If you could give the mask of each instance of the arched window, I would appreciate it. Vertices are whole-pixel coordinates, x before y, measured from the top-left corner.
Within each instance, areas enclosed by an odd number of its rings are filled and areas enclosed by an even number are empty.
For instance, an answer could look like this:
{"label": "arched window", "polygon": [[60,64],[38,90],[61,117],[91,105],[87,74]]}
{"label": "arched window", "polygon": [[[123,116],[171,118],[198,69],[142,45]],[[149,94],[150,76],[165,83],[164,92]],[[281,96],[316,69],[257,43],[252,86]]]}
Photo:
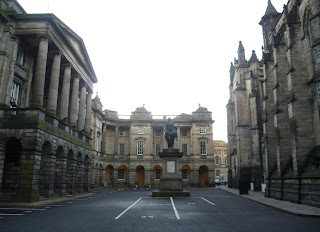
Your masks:
{"label": "arched window", "polygon": [[219,163],[219,157],[217,155],[215,158],[215,164],[218,165],[219,165],[220,161]]}

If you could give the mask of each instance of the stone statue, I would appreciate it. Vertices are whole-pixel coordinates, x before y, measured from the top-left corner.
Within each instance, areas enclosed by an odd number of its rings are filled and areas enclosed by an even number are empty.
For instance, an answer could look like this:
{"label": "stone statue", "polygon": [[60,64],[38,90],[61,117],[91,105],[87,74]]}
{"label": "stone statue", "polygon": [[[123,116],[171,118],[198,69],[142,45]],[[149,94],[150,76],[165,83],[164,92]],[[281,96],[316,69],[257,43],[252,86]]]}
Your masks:
{"label": "stone statue", "polygon": [[170,118],[169,118],[166,124],[165,129],[165,138],[168,144],[168,149],[170,149],[174,148],[174,141],[176,137],[177,139],[177,133],[174,127],[174,125]]}

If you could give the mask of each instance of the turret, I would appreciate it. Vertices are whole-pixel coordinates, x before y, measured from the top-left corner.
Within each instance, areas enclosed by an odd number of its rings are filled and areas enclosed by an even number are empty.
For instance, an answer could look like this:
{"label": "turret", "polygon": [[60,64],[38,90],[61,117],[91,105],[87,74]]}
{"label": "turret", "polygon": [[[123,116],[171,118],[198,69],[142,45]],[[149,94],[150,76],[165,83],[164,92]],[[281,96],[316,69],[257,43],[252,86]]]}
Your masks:
{"label": "turret", "polygon": [[264,45],[265,51],[266,53],[270,52],[271,48],[269,39],[275,27],[275,26],[279,19],[280,15],[274,7],[271,2],[271,0],[268,0],[268,5],[265,14],[261,19],[260,23],[259,23],[262,27],[263,31]]}
{"label": "turret", "polygon": [[239,41],[238,54],[238,60],[240,68],[242,66],[247,66],[247,62],[245,58],[245,50],[242,44],[242,41]]}

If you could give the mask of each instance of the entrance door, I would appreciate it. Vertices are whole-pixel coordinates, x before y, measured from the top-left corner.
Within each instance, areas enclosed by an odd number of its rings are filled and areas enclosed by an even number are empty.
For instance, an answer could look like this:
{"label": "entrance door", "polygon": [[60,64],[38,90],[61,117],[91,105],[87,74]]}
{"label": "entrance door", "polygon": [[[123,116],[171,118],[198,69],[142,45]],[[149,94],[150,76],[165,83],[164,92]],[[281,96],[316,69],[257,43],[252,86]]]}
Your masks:
{"label": "entrance door", "polygon": [[136,182],[138,182],[138,186],[141,187],[143,187],[145,184],[145,171],[143,166],[138,166],[136,169],[136,173],[138,181]]}
{"label": "entrance door", "polygon": [[202,186],[207,185],[208,183],[208,167],[204,166],[201,166],[199,170],[199,185]]}

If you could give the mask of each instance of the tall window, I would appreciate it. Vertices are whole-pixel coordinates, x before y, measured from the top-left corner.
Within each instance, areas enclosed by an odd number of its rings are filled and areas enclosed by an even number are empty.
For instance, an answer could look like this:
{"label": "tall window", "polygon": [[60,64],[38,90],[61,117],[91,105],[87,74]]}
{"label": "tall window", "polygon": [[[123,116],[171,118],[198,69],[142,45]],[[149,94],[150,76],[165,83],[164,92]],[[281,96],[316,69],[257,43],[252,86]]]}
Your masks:
{"label": "tall window", "polygon": [[156,155],[158,155],[161,150],[161,144],[156,144]]}
{"label": "tall window", "polygon": [[186,129],[182,129],[181,132],[181,136],[182,136],[186,137],[187,135],[188,130]]}
{"label": "tall window", "polygon": [[218,165],[219,165],[220,162],[218,161],[220,160],[218,156],[216,156],[215,159],[215,164]]}
{"label": "tall window", "polygon": [[206,141],[200,141],[200,154],[202,155],[206,155],[207,153]]}
{"label": "tall window", "polygon": [[125,131],[124,130],[120,130],[119,132],[119,136],[125,136]]}
{"label": "tall window", "polygon": [[204,127],[200,127],[200,134],[206,134],[206,128]]}
{"label": "tall window", "polygon": [[186,169],[182,169],[182,179],[186,180],[187,178],[188,180],[188,170]]}
{"label": "tall window", "polygon": [[216,176],[220,176],[220,170],[216,170]]}
{"label": "tall window", "polygon": [[10,102],[12,107],[17,107],[18,105],[19,95],[20,89],[20,85],[18,83],[14,82],[13,81],[13,85],[12,89]]}
{"label": "tall window", "polygon": [[162,135],[162,131],[160,130],[156,130],[156,135],[157,137],[161,137]]}
{"label": "tall window", "polygon": [[225,159],[225,164],[228,165],[228,158]]}
{"label": "tall window", "polygon": [[139,155],[143,155],[144,153],[144,142],[142,141],[138,141],[137,144],[137,154]]}
{"label": "tall window", "polygon": [[118,169],[118,179],[120,180],[124,180],[125,178],[125,169]]}
{"label": "tall window", "polygon": [[18,45],[17,56],[16,60],[18,64],[23,65],[24,63],[24,50],[19,46]]}
{"label": "tall window", "polygon": [[188,152],[187,148],[187,144],[182,144],[182,149],[183,155],[187,155],[187,150]]}
{"label": "tall window", "polygon": [[159,180],[161,176],[161,169],[157,169],[154,171],[156,171],[155,175],[156,173],[155,178],[157,180]]}
{"label": "tall window", "polygon": [[143,126],[139,126],[138,129],[138,134],[144,134],[144,127]]}
{"label": "tall window", "polygon": [[120,155],[124,155],[125,153],[125,144],[119,144],[119,153]]}

